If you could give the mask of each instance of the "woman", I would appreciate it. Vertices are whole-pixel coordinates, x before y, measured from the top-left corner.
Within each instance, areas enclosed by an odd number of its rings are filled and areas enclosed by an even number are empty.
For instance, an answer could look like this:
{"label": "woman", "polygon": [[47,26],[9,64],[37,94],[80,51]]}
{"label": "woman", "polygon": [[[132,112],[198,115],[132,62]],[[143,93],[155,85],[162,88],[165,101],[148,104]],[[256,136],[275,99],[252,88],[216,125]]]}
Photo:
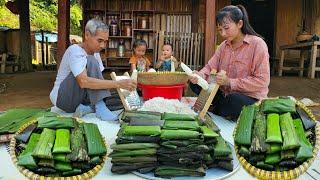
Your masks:
{"label": "woman", "polygon": [[[268,86],[270,82],[269,58],[268,49],[266,44],[259,34],[255,32],[249,23],[247,12],[243,6],[240,5],[236,6],[227,6],[220,10],[216,17],[216,22],[219,33],[225,40],[220,45],[213,56],[205,67],[198,72],[194,72],[207,80],[211,70],[215,70],[218,72],[215,79],[216,83],[221,86],[213,101],[212,107],[214,113],[232,120],[237,119],[243,106],[252,104],[259,100],[267,97],[268,91]],[[190,76],[189,80],[194,84],[190,84],[190,86],[195,93],[199,94],[201,89],[197,84],[198,78],[194,76]]]}

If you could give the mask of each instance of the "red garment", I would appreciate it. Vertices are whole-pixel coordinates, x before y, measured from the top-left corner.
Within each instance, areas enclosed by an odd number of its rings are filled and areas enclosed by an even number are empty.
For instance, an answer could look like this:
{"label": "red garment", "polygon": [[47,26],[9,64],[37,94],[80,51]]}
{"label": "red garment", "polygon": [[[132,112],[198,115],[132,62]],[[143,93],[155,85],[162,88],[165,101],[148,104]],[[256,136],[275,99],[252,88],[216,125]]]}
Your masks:
{"label": "red garment", "polygon": [[226,71],[226,75],[230,78],[230,86],[223,86],[220,88],[225,94],[234,93],[240,93],[260,100],[267,97],[268,91],[269,91],[268,87],[270,83],[270,72],[269,59],[268,48],[264,40],[259,37],[251,35],[245,35],[243,42],[238,48],[232,50],[231,42],[227,41],[222,42],[220,46],[204,68],[199,71],[207,80],[212,69],[216,69],[218,72],[222,70]]}

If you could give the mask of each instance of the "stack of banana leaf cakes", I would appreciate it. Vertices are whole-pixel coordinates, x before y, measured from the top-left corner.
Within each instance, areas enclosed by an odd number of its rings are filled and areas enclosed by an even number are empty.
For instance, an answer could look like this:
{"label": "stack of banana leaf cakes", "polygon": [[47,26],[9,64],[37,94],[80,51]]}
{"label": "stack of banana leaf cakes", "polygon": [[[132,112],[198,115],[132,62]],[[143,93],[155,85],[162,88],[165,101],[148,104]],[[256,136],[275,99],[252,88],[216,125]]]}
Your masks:
{"label": "stack of banana leaf cakes", "polygon": [[[233,171],[232,154],[231,147],[221,136],[217,127],[213,128],[205,123],[196,116],[184,114],[150,112],[144,111],[125,111],[121,118],[122,124],[117,136],[116,143],[110,146],[113,151],[110,155],[112,164],[111,172],[121,174],[136,171],[140,173],[154,172],[154,176],[166,178],[181,176],[205,176],[208,168],[221,167],[229,171]],[[212,126],[212,120],[210,119]]]}

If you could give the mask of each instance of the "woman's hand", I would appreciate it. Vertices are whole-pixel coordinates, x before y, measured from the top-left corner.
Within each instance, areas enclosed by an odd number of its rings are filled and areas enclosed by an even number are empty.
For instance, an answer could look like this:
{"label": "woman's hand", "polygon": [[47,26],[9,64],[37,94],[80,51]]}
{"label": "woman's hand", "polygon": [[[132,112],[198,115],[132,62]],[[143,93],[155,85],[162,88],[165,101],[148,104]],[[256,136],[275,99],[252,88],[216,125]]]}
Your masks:
{"label": "woman's hand", "polygon": [[197,84],[198,82],[198,77],[194,75],[196,74],[200,76],[201,78],[202,76],[202,74],[201,73],[197,71],[193,71],[193,74],[189,76],[190,83],[191,81],[193,84]]}
{"label": "woman's hand", "polygon": [[215,79],[217,84],[221,86],[230,86],[230,81],[225,72],[226,71],[221,71],[218,73],[217,74]]}

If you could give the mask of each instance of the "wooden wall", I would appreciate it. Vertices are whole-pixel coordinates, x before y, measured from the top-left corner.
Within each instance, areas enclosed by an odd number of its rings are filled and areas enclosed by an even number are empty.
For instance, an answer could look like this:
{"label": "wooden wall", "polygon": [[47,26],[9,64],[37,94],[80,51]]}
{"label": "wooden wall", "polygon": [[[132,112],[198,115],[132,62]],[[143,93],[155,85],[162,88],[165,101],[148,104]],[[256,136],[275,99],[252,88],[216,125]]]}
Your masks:
{"label": "wooden wall", "polygon": [[315,33],[319,35],[320,37],[320,0],[310,0],[311,17],[310,19],[312,20],[311,25],[310,23],[311,29],[311,33],[313,34]]}
{"label": "wooden wall", "polygon": [[[302,18],[302,0],[278,0],[276,3],[276,20],[275,39],[276,57],[280,57],[280,52],[279,47],[282,45],[291,44],[296,43],[296,37],[302,25],[301,16]],[[298,52],[291,51],[289,56],[296,57],[298,57]],[[290,3],[290,7],[289,9],[289,5]]]}

